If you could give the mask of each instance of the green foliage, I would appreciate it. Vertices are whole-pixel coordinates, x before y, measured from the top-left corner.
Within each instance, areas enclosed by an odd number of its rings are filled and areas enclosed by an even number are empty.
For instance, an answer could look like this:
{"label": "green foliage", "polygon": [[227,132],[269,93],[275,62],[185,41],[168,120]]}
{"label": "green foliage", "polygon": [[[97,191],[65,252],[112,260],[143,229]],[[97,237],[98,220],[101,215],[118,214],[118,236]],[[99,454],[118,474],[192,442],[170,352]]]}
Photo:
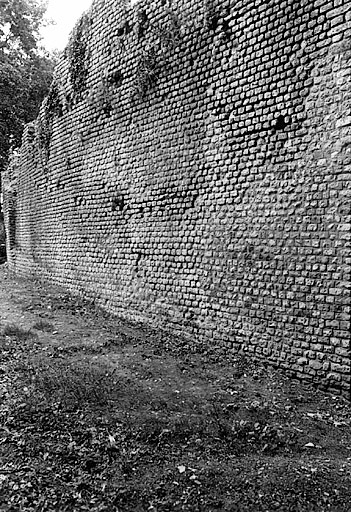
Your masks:
{"label": "green foliage", "polygon": [[[139,98],[143,98],[146,94],[148,90],[152,88],[156,83],[161,70],[166,68],[168,64],[170,54],[180,41],[181,33],[181,24],[177,14],[170,9],[167,9],[167,21],[162,24],[151,25],[150,30],[156,39],[154,43],[143,50],[137,66],[135,78],[134,90]],[[148,26],[145,21],[145,26]]]}
{"label": "green foliage", "polygon": [[[62,361],[57,361],[53,364],[45,359],[41,359],[37,357],[33,359],[32,363],[27,370],[31,375],[31,381],[40,397],[48,403],[59,402],[69,409],[74,408],[80,408],[86,404],[105,406],[110,402],[113,390],[115,386],[108,372],[109,366],[101,364],[97,365],[82,361],[79,366]],[[35,405],[36,401],[34,398],[32,405]]]}
{"label": "green foliage", "polygon": [[32,327],[33,329],[45,332],[52,332],[54,331],[54,327],[52,323],[42,319],[41,319],[35,323]]}
{"label": "green foliage", "polygon": [[143,98],[148,90],[155,84],[158,76],[157,56],[156,52],[154,48],[151,48],[143,52],[142,56],[139,61],[137,67],[135,81],[135,91],[140,98]]}
{"label": "green foliage", "polygon": [[56,116],[61,117],[63,114],[63,105],[60,99],[59,92],[59,86],[56,81],[53,81],[48,92],[45,105],[47,115],[50,117]]}
{"label": "green foliage", "polygon": [[36,133],[38,138],[38,142],[40,150],[42,157],[42,163],[44,166],[44,171],[46,170],[45,166],[49,160],[50,152],[50,144],[52,132],[52,123],[53,117],[50,115],[48,115],[47,98],[44,101],[44,110],[40,114],[37,121],[36,128]]}
{"label": "green foliage", "polygon": [[3,244],[5,244],[5,236],[4,219],[3,214],[4,213],[0,212],[0,246]]}
{"label": "green foliage", "polygon": [[49,88],[55,63],[53,58],[39,49],[39,29],[45,23],[44,16],[46,7],[40,0],[9,0],[0,2],[0,95],[1,99],[0,106],[0,173],[5,168],[10,148],[20,145],[24,125],[36,117],[41,103]]}
{"label": "green foliage", "polygon": [[154,32],[159,38],[160,42],[160,46],[161,52],[165,53],[171,50],[173,50],[180,40],[181,28],[181,24],[179,19],[176,13],[170,9],[167,9],[167,22],[161,25],[156,25],[158,26],[152,28]]}
{"label": "green foliage", "polygon": [[18,55],[27,56],[36,50],[39,37],[39,30],[43,23],[43,17],[46,10],[46,5],[41,0],[6,0],[0,2],[0,50],[5,53],[15,53]]}
{"label": "green foliage", "polygon": [[36,133],[38,137],[38,142],[42,157],[42,162],[44,165],[44,170],[50,156],[50,145],[53,128],[53,123],[54,117],[61,117],[63,114],[63,105],[60,98],[59,91],[59,86],[55,80],[51,84],[49,91],[43,102],[43,107],[37,119],[36,128]]}
{"label": "green foliage", "polygon": [[205,22],[207,29],[214,31],[217,28],[220,15],[217,11],[217,10],[214,4],[214,0],[205,0],[204,4],[205,10]]}
{"label": "green foliage", "polygon": [[35,337],[35,335],[31,330],[27,330],[22,328],[17,325],[13,324],[9,324],[4,327],[3,332],[2,331],[3,336],[9,337],[17,341],[26,341]]}
{"label": "green foliage", "polygon": [[75,29],[67,50],[70,63],[70,76],[74,92],[78,98],[85,89],[88,70],[88,45],[90,30],[91,19],[88,13],[87,13],[81,17]]}

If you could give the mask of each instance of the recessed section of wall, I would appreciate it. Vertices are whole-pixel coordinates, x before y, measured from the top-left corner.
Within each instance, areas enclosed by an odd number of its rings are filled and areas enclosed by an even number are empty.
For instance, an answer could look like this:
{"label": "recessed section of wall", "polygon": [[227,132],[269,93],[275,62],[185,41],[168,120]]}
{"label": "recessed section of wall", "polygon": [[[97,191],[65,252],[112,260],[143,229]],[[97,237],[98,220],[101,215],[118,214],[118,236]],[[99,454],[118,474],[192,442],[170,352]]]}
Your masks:
{"label": "recessed section of wall", "polygon": [[323,0],[172,0],[138,1],[97,0],[78,23],[56,71],[52,87],[37,120],[25,131],[22,148],[9,167],[5,180],[5,196],[9,265],[18,275],[39,275],[91,299],[118,315],[167,329],[194,342],[247,353],[277,366],[298,377],[347,395],[350,391],[350,262],[349,171],[351,150],[350,31],[349,3]]}

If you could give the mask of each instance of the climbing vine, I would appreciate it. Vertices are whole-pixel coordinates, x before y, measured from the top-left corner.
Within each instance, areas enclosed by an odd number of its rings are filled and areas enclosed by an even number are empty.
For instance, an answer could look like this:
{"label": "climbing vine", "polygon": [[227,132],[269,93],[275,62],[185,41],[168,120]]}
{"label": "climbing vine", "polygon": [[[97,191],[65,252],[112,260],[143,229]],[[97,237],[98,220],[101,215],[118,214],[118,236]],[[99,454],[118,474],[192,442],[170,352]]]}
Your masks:
{"label": "climbing vine", "polygon": [[63,113],[63,105],[60,99],[59,86],[55,79],[52,83],[48,93],[46,102],[45,103],[45,112],[48,117],[54,117],[52,116],[62,117]]}
{"label": "climbing vine", "polygon": [[214,4],[214,0],[205,0],[204,2],[205,16],[205,22],[206,28],[213,31],[217,28],[220,17],[220,13],[217,10]]}
{"label": "climbing vine", "polygon": [[44,171],[50,156],[50,145],[52,133],[52,118],[47,116],[45,111],[46,107],[46,100],[44,100],[43,109],[40,113],[37,120],[37,132],[38,144],[42,160],[43,167]]}
{"label": "climbing vine", "polygon": [[89,13],[85,13],[81,18],[75,28],[74,32],[67,49],[67,55],[69,59],[69,71],[74,94],[79,98],[86,87],[86,81],[88,73],[88,66],[89,62],[88,53],[88,44],[90,35],[91,23],[91,19]]}
{"label": "climbing vine", "polygon": [[[161,70],[167,67],[170,51],[172,51],[180,41],[181,29],[181,24],[179,19],[175,12],[170,9],[166,9],[168,14],[166,23],[162,25],[158,24],[149,25],[148,20],[143,18],[143,27],[150,27],[150,31],[153,35],[155,39],[154,43],[148,45],[142,52],[141,56],[137,65],[134,83],[134,89],[138,97],[143,98],[148,90],[152,88],[156,83]],[[139,29],[138,34],[139,39],[144,36],[144,32]]]}
{"label": "climbing vine", "polygon": [[134,89],[137,95],[141,98],[143,98],[148,90],[156,83],[158,77],[159,71],[157,60],[157,55],[155,46],[143,51],[141,57],[138,62],[136,71],[134,85]]}
{"label": "climbing vine", "polygon": [[63,114],[63,106],[60,97],[59,85],[55,79],[54,80],[51,85],[47,96],[44,100],[41,111],[38,117],[37,124],[37,134],[39,147],[42,155],[44,165],[48,162],[50,154],[50,145],[53,127],[53,121],[55,117],[61,117]]}
{"label": "climbing vine", "polygon": [[152,28],[156,36],[159,38],[161,51],[165,52],[173,49],[178,44],[180,40],[181,28],[181,23],[176,13],[170,9],[167,9],[168,18],[166,24],[153,26]]}

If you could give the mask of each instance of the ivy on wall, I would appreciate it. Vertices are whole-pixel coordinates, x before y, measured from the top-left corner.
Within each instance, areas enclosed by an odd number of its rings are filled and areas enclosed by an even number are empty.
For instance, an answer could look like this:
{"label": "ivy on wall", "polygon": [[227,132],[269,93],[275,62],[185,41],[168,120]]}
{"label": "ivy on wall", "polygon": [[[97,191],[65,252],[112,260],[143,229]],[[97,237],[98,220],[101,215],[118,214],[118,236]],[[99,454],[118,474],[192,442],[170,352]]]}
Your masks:
{"label": "ivy on wall", "polygon": [[[88,71],[89,58],[88,49],[88,43],[90,35],[91,23],[91,19],[89,13],[85,13],[81,18],[75,28],[70,41],[65,51],[65,57],[69,59],[69,67],[70,79],[73,91],[71,96],[66,98],[65,104],[68,109],[73,99],[80,99],[82,94],[86,88],[86,82]],[[45,169],[50,156],[50,146],[53,128],[53,122],[55,117],[61,117],[64,112],[64,105],[60,96],[60,87],[58,81],[54,79],[47,96],[42,104],[42,108],[37,120],[36,133],[42,159],[43,167]]]}
{"label": "ivy on wall", "polygon": [[137,65],[134,83],[134,89],[138,97],[143,98],[148,90],[156,83],[158,76],[159,72],[156,49],[155,47],[151,47],[151,48],[142,52],[142,55]]}
{"label": "ivy on wall", "polygon": [[167,7],[167,22],[163,24],[150,24],[143,10],[143,16],[138,17],[139,22],[137,34],[139,40],[146,36],[146,29],[149,29],[150,33],[153,37],[154,41],[152,44],[148,44],[145,49],[142,50],[142,54],[137,65],[134,82],[134,90],[139,98],[143,98],[146,94],[148,90],[152,88],[156,83],[161,70],[167,66],[167,61],[169,57],[169,53],[179,44],[181,36],[181,23],[176,13]]}
{"label": "ivy on wall", "polygon": [[59,85],[55,79],[51,85],[49,92],[43,103],[42,108],[37,120],[36,134],[37,134],[39,146],[41,152],[43,165],[48,162],[50,155],[50,145],[53,128],[53,121],[55,117],[61,117],[63,114],[63,104],[60,98],[60,94]]}
{"label": "ivy on wall", "polygon": [[89,13],[85,13],[81,18],[75,28],[72,37],[66,50],[66,55],[69,59],[69,63],[70,77],[74,94],[79,98],[86,87],[86,82],[88,71],[89,60],[88,49],[88,44],[91,28],[91,18]]}

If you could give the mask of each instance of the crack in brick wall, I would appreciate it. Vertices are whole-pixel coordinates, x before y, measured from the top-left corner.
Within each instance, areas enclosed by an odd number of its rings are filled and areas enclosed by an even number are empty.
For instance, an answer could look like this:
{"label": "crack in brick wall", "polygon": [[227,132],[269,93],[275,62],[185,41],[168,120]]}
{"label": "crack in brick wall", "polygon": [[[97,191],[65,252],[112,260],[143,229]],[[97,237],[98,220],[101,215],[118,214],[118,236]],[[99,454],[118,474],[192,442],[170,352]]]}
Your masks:
{"label": "crack in brick wall", "polygon": [[[53,86],[37,120],[25,132],[21,150],[8,169],[5,179],[5,210],[7,214],[9,267],[19,275],[42,276],[90,299],[119,315],[168,329],[193,341],[248,353],[285,369],[291,374],[347,395],[350,391],[349,171],[351,150],[350,115],[350,2],[339,0],[246,0],[142,1],[135,3],[97,0],[78,25],[56,71]],[[15,217],[15,231],[9,226]]]}

